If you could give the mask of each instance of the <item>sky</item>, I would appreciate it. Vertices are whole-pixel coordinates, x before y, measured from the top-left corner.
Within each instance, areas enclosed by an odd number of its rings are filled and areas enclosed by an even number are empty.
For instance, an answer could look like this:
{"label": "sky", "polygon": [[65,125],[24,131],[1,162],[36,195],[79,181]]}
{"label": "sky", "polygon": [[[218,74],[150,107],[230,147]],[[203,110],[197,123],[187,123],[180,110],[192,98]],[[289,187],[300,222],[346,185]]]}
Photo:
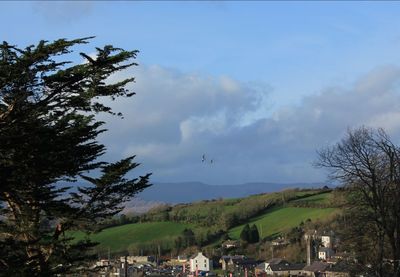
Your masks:
{"label": "sky", "polygon": [[252,182],[323,182],[327,180],[327,172],[311,165],[317,158],[316,150],[340,141],[348,129],[364,126],[383,127],[397,143],[400,135],[400,2],[337,2],[329,1],[287,2],[213,1],[189,2],[145,1],[141,2],[113,1],[84,2],[76,1],[65,2],[1,1],[0,39],[23,48],[42,40],[95,36],[89,44],[76,47],[74,62],[80,62],[79,52],[94,53],[94,48],[109,44],[129,50],[140,50],[137,61],[140,65],[111,77],[115,81],[135,75],[136,83],[128,87],[137,93],[131,99],[120,99],[109,104],[124,114],[124,120],[100,114],[99,119],[104,120],[109,131],[98,139],[107,146],[106,160],[117,160],[134,154],[141,165],[133,174],[153,173],[152,182],[174,182],[195,181],[219,185]]}

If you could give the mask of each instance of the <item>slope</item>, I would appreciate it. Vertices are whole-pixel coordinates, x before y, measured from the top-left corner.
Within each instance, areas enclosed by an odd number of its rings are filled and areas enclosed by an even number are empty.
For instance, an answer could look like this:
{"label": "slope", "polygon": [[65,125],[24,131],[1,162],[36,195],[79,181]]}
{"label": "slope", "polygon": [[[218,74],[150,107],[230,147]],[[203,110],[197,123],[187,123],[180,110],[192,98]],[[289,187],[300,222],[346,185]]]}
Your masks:
{"label": "slope", "polygon": [[333,207],[326,207],[330,205],[330,199],[331,193],[323,193],[292,201],[285,205],[272,208],[268,210],[263,214],[251,219],[247,222],[239,226],[237,226],[229,230],[229,236],[234,239],[239,239],[240,233],[245,225],[246,224],[256,224],[260,234],[260,238],[273,237],[299,225],[307,220],[317,221],[318,220],[323,221],[328,219],[335,215],[340,209]]}
{"label": "slope", "polygon": [[[262,215],[255,218],[248,222],[248,224],[256,224],[260,234],[260,238],[271,237],[283,232],[288,231],[292,228],[297,226],[309,219],[313,221],[326,219],[328,217],[333,215],[338,209],[332,208],[310,208],[288,207],[278,207],[280,208],[275,208]],[[230,229],[229,234],[230,238],[239,239],[241,232],[245,224]]]}
{"label": "slope", "polygon": [[[180,235],[185,228],[192,228],[192,224],[187,224],[171,222],[148,222],[144,223],[134,223],[105,229],[98,233],[92,234],[90,237],[91,240],[100,243],[100,247],[104,249],[110,249],[111,252],[116,252],[123,251],[129,248],[130,245],[155,241],[171,241]],[[74,233],[75,240],[81,240],[85,238],[85,234],[81,232]]]}

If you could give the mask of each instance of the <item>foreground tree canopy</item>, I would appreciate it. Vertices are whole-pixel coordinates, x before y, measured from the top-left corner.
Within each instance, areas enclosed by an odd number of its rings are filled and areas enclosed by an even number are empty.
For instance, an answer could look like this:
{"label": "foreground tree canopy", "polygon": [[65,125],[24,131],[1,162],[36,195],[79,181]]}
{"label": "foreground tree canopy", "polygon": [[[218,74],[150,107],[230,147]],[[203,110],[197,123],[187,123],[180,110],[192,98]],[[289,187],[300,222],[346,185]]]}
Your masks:
{"label": "foreground tree canopy", "polygon": [[394,144],[386,133],[381,129],[370,129],[364,127],[348,132],[346,137],[338,144],[320,151],[319,156],[318,166],[330,168],[331,176],[341,181],[347,188],[349,200],[349,214],[351,223],[346,226],[349,230],[345,237],[351,238],[355,250],[362,254],[358,257],[367,263],[372,265],[375,270],[374,275],[379,276],[400,276],[400,147]]}
{"label": "foreground tree canopy", "polygon": [[135,94],[126,89],[127,84],[135,80],[131,78],[109,84],[105,80],[114,73],[137,64],[132,61],[136,56],[138,51],[128,51],[108,45],[103,48],[96,48],[96,56],[92,58],[81,52],[81,55],[87,62],[81,64],[73,65],[61,59],[71,52],[71,47],[87,43],[90,38],[72,40],[61,39],[53,42],[41,41],[38,45],[20,49],[5,42],[0,45],[0,260],[0,272],[6,276],[52,276],[56,274],[77,271],[88,257],[88,252],[95,244],[87,240],[78,242],[72,240],[71,235],[74,230],[93,231],[95,224],[121,211],[123,202],[150,185],[148,179],[150,174],[130,179],[125,175],[139,165],[133,161],[134,156],[112,163],[102,161],[101,157],[105,152],[105,147],[96,140],[98,135],[106,130],[102,129],[103,122],[96,120],[95,113],[103,112],[120,116],[100,100],[105,97],[113,99],[120,97],[130,97]]}

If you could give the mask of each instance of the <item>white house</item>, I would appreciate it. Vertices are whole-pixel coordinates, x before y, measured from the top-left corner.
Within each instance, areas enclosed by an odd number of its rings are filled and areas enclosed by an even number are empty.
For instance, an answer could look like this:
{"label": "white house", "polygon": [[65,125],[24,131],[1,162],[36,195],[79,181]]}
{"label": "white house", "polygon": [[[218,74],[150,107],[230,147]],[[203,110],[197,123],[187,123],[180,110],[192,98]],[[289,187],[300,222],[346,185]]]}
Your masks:
{"label": "white house", "polygon": [[321,260],[326,260],[330,258],[331,258],[332,255],[334,255],[334,251],[330,248],[324,247],[320,247],[318,253],[318,258]]}
{"label": "white house", "polygon": [[236,248],[241,244],[238,241],[234,240],[228,240],[222,243],[222,247],[226,249]]}
{"label": "white house", "polygon": [[102,267],[111,266],[111,264],[110,260],[106,259],[100,259],[102,260],[98,260],[96,263],[97,268],[98,267]]}
{"label": "white house", "polygon": [[208,271],[212,270],[212,265],[210,264],[210,260],[200,252],[196,255],[192,255],[194,256],[190,257],[190,270],[191,272],[202,271]]}
{"label": "white house", "polygon": [[331,236],[328,236],[324,235],[322,236],[321,237],[321,242],[324,247],[331,248],[332,246],[332,240]]}
{"label": "white house", "polygon": [[149,256],[121,256],[120,258],[120,262],[123,263],[125,262],[125,258],[128,264],[143,263],[153,262],[154,260],[155,259]]}

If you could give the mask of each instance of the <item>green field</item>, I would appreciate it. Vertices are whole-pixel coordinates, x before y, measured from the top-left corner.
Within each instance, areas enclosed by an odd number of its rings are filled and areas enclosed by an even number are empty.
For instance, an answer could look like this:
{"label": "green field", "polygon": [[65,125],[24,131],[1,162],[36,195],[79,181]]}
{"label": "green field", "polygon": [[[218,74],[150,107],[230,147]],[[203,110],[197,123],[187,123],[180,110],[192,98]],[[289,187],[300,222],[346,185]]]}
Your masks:
{"label": "green field", "polygon": [[[183,204],[172,207],[169,211],[160,209],[147,213],[148,222],[129,224],[105,229],[98,233],[90,235],[90,239],[99,243],[98,250],[111,250],[111,252],[118,252],[136,248],[142,249],[150,245],[160,245],[166,249],[172,248],[177,237],[182,235],[182,231],[186,228],[192,229],[198,235],[203,235],[223,227],[223,219],[233,215],[238,217],[242,216],[241,223],[246,221],[250,224],[256,224],[260,233],[261,238],[272,236],[287,231],[308,219],[314,220],[327,218],[340,209],[329,206],[332,194],[314,190],[305,191],[289,191],[277,193],[254,195],[246,198],[230,199],[222,199],[210,201],[203,201],[191,204]],[[229,230],[229,236],[237,240],[244,225],[240,225]],[[161,221],[155,218],[161,218],[167,211],[170,219],[174,217],[174,221]],[[75,240],[85,239],[85,234],[81,232],[73,233]],[[259,216],[251,218],[252,208],[264,213]],[[219,243],[219,238],[211,243]],[[158,213],[152,220],[148,220]]]}
{"label": "green field", "polygon": [[[334,208],[327,208],[323,209],[319,208],[308,208],[286,207],[279,207],[270,210],[266,213],[253,219],[248,222],[250,224],[255,224],[258,228],[261,238],[263,238],[283,232],[287,231],[294,227],[298,226],[300,223],[310,219],[314,221],[318,219],[322,220],[337,212],[338,209]],[[240,233],[245,225],[241,225],[231,229],[229,232],[230,237],[235,239],[239,239]]]}
{"label": "green field", "polygon": [[[130,245],[136,243],[143,243],[153,241],[165,241],[179,236],[185,228],[193,228],[192,224],[187,224],[171,222],[148,222],[146,223],[137,223],[108,228],[98,233],[91,235],[90,239],[97,242],[100,242],[101,247],[108,248],[113,252],[124,250]],[[75,240],[79,240],[85,237],[84,233],[79,232],[74,234]]]}

